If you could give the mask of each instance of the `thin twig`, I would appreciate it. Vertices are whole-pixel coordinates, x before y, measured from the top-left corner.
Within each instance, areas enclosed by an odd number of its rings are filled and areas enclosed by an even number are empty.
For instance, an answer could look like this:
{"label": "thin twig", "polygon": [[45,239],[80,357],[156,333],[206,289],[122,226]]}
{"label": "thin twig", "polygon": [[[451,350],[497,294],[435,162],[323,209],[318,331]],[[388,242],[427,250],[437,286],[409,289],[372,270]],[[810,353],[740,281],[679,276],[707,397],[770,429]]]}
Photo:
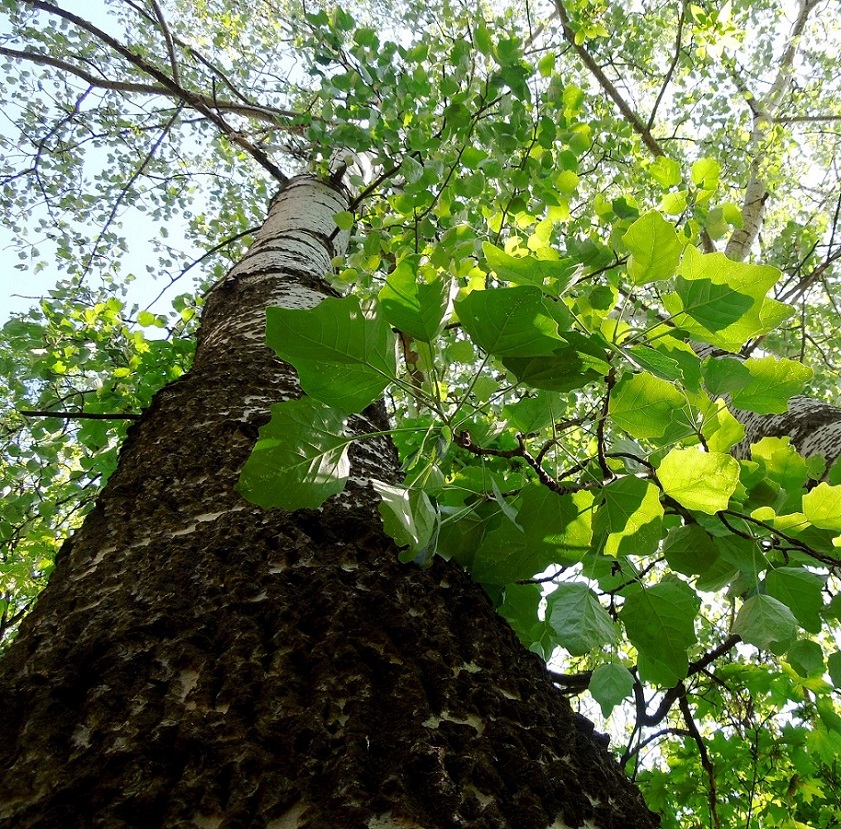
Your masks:
{"label": "thin twig", "polygon": [[28,417],[36,417],[70,419],[109,420],[139,420],[142,416],[141,414],[131,413],[101,413],[79,412],[36,410],[17,410],[17,414]]}

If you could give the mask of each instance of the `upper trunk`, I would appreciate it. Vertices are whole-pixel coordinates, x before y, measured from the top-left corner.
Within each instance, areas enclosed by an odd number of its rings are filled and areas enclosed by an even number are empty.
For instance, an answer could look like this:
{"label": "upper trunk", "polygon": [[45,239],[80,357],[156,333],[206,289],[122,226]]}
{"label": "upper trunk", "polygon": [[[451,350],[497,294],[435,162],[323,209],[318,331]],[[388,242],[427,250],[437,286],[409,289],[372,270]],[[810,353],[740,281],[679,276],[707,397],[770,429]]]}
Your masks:
{"label": "upper trunk", "polygon": [[[368,475],[394,481],[398,461],[384,438],[352,453],[353,477],[347,492],[318,511],[265,511],[245,502],[233,488],[271,403],[299,393],[293,372],[262,343],[266,305],[313,305],[326,290],[321,278],[342,240],[332,238],[333,214],[347,207],[343,192],[311,178],[298,178],[282,191],[252,249],[209,296],[192,371],[160,392],[126,439],[118,468],[80,530],[63,546],[49,584],[0,668],[4,716],[0,728],[0,822],[5,827],[165,826],[170,827],[519,827],[649,827],[658,824],[609,756],[552,685],[538,656],[525,652],[483,593],[461,570],[440,560],[429,571],[399,564],[393,546],[381,531]],[[372,405],[364,417],[385,427],[382,408]]]}

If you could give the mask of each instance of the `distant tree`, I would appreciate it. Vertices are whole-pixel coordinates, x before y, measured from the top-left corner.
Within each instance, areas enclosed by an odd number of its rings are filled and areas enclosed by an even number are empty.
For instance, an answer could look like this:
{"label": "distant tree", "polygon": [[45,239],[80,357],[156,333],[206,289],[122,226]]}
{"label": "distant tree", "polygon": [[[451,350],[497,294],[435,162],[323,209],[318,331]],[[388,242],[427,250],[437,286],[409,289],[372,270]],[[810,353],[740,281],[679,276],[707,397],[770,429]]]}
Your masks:
{"label": "distant tree", "polygon": [[[762,0],[720,6],[568,3],[525,9],[294,6],[264,0],[245,10],[223,0],[104,3],[80,15],[45,0],[8,0],[0,53],[8,63],[0,92],[11,129],[2,140],[3,207],[26,268],[63,267],[67,279],[1,331],[0,368],[6,381],[0,457],[3,633],[0,826],[437,827],[657,826],[658,822],[568,696],[609,718],[621,762],[665,825],[832,827],[841,821],[836,760],[841,742],[837,537],[841,537],[841,411],[831,404],[839,211],[837,33],[830,4],[810,0],[790,9]],[[185,286],[169,314],[125,299],[136,260],[123,256],[143,212],[157,252],[145,267],[176,282],[201,269],[195,291]],[[180,250],[187,241],[207,251],[193,261]]]}

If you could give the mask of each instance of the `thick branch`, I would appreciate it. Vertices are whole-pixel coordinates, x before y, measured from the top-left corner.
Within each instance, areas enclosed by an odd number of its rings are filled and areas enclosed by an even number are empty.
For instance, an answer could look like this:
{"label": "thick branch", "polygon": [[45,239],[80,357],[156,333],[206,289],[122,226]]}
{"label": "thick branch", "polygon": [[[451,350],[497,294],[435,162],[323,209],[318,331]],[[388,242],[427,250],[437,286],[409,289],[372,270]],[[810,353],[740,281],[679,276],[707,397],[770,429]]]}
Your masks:
{"label": "thick branch", "polygon": [[282,183],[286,182],[288,177],[280,170],[263,150],[255,146],[226,122],[219,113],[215,111],[215,102],[211,104],[206,103],[206,97],[186,89],[157,67],[113,37],[93,24],[75,14],[43,0],[21,0],[21,3],[59,17],[90,33],[130,63],[155,80],[166,90],[165,94],[172,96],[204,115],[231,141],[241,147],[277,180]]}
{"label": "thick branch", "polygon": [[666,154],[660,145],[652,135],[648,127],[624,99],[584,46],[575,42],[575,35],[570,25],[570,19],[562,0],[555,0],[555,6],[562,24],[564,35],[573,48],[607,95],[617,106],[625,119],[640,136],[646,147],[656,156],[662,156]]}

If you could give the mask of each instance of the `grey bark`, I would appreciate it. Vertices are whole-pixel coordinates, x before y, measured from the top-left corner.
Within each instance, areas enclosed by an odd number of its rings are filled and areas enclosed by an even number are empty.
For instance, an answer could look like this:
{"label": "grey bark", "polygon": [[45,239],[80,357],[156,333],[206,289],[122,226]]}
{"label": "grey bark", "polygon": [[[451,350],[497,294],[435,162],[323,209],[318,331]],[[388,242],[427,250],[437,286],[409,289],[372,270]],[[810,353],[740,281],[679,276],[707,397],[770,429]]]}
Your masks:
{"label": "grey bark", "polygon": [[[344,192],[330,184],[299,177],[281,191],[253,248],[208,297],[193,370],[160,392],[126,438],[119,465],[81,529],[63,545],[49,584],[0,667],[0,827],[212,827],[220,829],[517,827],[653,827],[659,824],[584,721],[575,717],[536,656],[525,651],[479,587],[454,565],[438,560],[428,571],[399,564],[392,544],[381,531],[368,475],[395,481],[398,459],[386,439],[353,454],[349,490],[317,511],[265,511],[240,499],[233,487],[272,402],[300,394],[294,373],[263,344],[264,311],[268,304],[312,305],[328,290],[322,279],[343,241],[333,237],[332,214],[348,204]],[[363,413],[361,426],[387,424],[377,404]]]}

